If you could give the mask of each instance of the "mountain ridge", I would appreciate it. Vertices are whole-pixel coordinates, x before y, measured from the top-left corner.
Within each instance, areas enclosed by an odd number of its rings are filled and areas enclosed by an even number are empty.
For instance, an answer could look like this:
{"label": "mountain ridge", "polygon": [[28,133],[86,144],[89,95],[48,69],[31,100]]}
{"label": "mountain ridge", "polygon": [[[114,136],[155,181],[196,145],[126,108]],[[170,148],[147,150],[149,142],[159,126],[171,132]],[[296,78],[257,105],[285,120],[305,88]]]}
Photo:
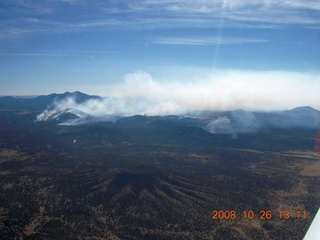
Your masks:
{"label": "mountain ridge", "polygon": [[[103,97],[96,95],[91,95],[78,91],[71,92],[67,91],[68,92],[60,93],[51,93],[46,95],[26,96],[26,98],[23,97],[25,96],[12,96],[8,95],[4,96],[0,96],[0,105],[1,107],[4,102],[10,102],[23,103],[26,105],[39,101],[43,101],[47,102],[52,103],[53,100],[61,100],[67,97],[74,97],[76,101],[76,102],[80,103],[86,100],[91,99],[103,99]],[[305,110],[316,111],[320,112],[320,110],[317,109],[307,105],[305,106],[298,106],[290,109],[276,110],[267,111],[255,110],[250,112],[266,112],[289,111],[296,111]],[[213,112],[240,111],[249,111],[241,108],[240,109],[226,110],[197,110],[197,112],[210,112],[215,111]]]}
{"label": "mountain ridge", "polygon": [[[178,121],[179,124],[201,128],[212,133],[221,133],[228,134],[252,132],[262,128],[278,127],[283,128],[293,127],[312,128],[320,128],[320,111],[310,106],[298,106],[289,110],[265,111],[248,111],[243,109],[239,109],[222,111],[207,110],[201,111],[190,111],[184,114],[151,116],[147,116],[143,114],[134,114],[128,115],[118,114],[109,114],[106,112],[108,105],[103,105],[105,99],[99,96],[90,95],[78,91],[74,92],[67,92],[60,94],[54,93],[47,95],[43,95],[33,98],[17,98],[8,96],[4,97],[0,97],[0,109],[5,110],[23,110],[41,112],[34,120],[41,122],[45,122],[63,125],[75,125],[99,122],[123,120],[125,124],[134,124],[145,125],[159,118],[163,118],[167,121],[172,123]],[[86,113],[88,102],[101,104],[106,109],[100,108],[98,113],[94,112],[90,109]]]}
{"label": "mountain ridge", "polygon": [[26,108],[29,110],[44,110],[49,107],[55,102],[60,101],[69,97],[74,98],[77,103],[82,103],[87,100],[92,99],[102,99],[102,97],[94,95],[90,95],[83,93],[79,91],[74,91],[76,92],[65,92],[61,94],[56,93],[52,93],[47,95],[42,95],[30,98],[31,97],[25,98],[20,97],[8,96],[0,97],[0,108],[9,109],[15,109]]}

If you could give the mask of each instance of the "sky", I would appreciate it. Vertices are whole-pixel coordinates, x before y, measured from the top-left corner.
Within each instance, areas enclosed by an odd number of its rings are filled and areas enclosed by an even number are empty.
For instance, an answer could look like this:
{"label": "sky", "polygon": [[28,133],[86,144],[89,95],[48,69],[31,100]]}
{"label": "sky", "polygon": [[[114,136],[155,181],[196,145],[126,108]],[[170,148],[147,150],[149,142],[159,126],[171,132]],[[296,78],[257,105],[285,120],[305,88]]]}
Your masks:
{"label": "sky", "polygon": [[320,2],[316,0],[201,0],[194,1],[176,0],[23,0],[0,0],[0,95],[37,95],[77,91],[108,97],[125,98],[136,97],[151,98],[155,101],[159,101],[165,106],[175,106],[196,109],[236,109],[265,110],[288,109],[297,106],[311,106],[320,110]]}

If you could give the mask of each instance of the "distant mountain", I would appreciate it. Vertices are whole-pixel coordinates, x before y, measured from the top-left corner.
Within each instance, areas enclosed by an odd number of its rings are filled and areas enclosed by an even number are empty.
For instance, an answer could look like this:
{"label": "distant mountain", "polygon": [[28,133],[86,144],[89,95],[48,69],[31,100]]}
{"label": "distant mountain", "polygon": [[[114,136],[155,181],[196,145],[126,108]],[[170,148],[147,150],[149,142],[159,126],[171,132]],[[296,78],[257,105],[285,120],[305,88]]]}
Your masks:
{"label": "distant mountain", "polygon": [[[95,115],[90,114],[90,110],[86,112],[87,107],[86,102],[90,100],[97,100],[102,102],[104,98],[97,96],[88,95],[80,92],[66,92],[62,94],[52,94],[29,98],[0,97],[0,109],[5,110],[27,110],[39,113],[34,120],[63,125],[75,125],[99,122],[113,121],[117,121],[116,125],[122,128],[132,128],[144,126],[148,129],[153,124],[161,125],[169,123],[176,127],[171,132],[174,133],[182,126],[190,126],[196,129],[201,129],[211,133],[233,134],[253,132],[263,128],[288,128],[292,127],[305,128],[320,128],[320,111],[316,110],[309,106],[299,107],[289,110],[264,112],[260,111],[249,112],[241,109],[230,111],[194,111],[184,115],[174,116],[176,115],[162,116],[143,116],[139,115],[128,117],[112,115],[103,113],[103,109]],[[91,106],[95,107],[95,103]]]}
{"label": "distant mountain", "polygon": [[23,99],[19,99],[14,97],[8,96],[4,97],[0,97],[0,109],[22,109],[24,107],[23,104]]}
{"label": "distant mountain", "polygon": [[56,93],[48,95],[44,95],[32,98],[20,98],[22,97],[17,98],[9,96],[10,97],[0,97],[0,109],[8,109],[12,110],[17,109],[22,109],[34,111],[42,111],[50,107],[56,102],[58,102],[68,98],[72,98],[74,99],[76,103],[80,104],[90,99],[102,99],[101,97],[92,95],[88,95],[78,91],[74,92],[66,92],[62,94],[56,94]]}
{"label": "distant mountain", "polygon": [[289,127],[297,127],[320,128],[320,111],[319,111],[311,107],[307,106],[305,107],[298,107],[291,110],[279,111],[262,113],[262,112],[255,113],[257,120],[261,126],[266,126]]}

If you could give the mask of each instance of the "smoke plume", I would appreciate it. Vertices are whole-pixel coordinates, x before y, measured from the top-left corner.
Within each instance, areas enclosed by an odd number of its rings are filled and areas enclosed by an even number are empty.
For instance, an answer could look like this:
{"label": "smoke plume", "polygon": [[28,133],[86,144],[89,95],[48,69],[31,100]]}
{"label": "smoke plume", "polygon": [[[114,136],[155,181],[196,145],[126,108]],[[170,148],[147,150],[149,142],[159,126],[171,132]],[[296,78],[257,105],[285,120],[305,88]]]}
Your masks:
{"label": "smoke plume", "polygon": [[[149,73],[138,71],[125,75],[124,81],[99,88],[98,94],[106,97],[99,99],[90,99],[79,104],[72,97],[54,103],[52,107],[38,115],[37,120],[42,121],[57,118],[62,112],[69,112],[81,118],[88,116],[101,118],[113,116],[127,116],[139,114],[144,115],[183,115],[193,111],[206,110],[226,110],[243,109],[251,111],[260,110],[264,111],[289,109],[299,106],[310,106],[320,109],[320,76],[315,74],[306,74],[290,72],[259,72],[229,71],[212,73],[206,72],[199,77],[193,76],[188,78],[169,80],[164,79],[156,80]],[[240,125],[244,127],[252,128],[255,123],[253,115],[241,112],[233,112],[233,124]],[[221,126],[230,124],[230,120],[226,117],[215,119],[208,127],[214,132],[217,125]]]}

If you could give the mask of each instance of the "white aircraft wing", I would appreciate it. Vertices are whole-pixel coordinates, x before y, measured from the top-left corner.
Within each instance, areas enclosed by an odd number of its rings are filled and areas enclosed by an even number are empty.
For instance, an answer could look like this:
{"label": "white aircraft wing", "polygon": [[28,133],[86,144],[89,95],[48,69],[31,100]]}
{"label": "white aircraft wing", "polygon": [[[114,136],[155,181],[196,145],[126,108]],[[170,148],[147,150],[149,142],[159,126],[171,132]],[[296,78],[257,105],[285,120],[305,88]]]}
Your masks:
{"label": "white aircraft wing", "polygon": [[310,226],[304,238],[304,240],[319,240],[320,238],[320,207]]}

